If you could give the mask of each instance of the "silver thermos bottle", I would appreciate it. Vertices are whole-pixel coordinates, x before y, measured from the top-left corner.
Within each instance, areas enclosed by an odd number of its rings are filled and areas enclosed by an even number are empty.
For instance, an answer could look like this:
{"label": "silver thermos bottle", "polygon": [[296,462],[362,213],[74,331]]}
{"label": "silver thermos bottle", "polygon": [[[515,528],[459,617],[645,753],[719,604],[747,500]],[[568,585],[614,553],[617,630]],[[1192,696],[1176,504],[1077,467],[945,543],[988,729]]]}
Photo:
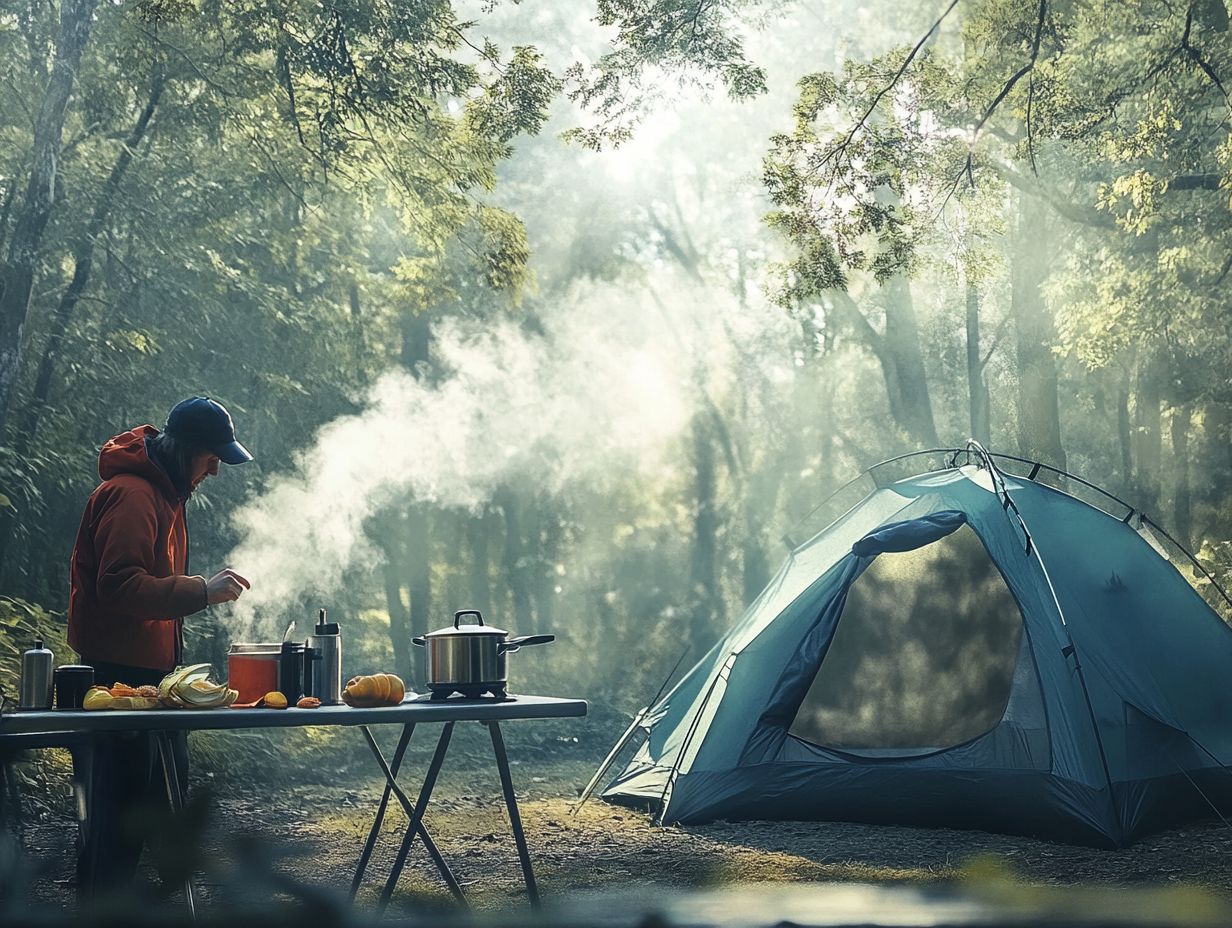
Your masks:
{"label": "silver thermos bottle", "polygon": [[37,640],[34,648],[22,653],[21,665],[19,710],[48,710],[52,708],[53,677],[53,653],[43,646],[43,640]]}
{"label": "silver thermos bottle", "polygon": [[320,661],[314,665],[312,676],[312,694],[321,700],[322,705],[335,705],[342,702],[342,645],[339,624],[326,622],[326,610],[322,608],[319,612],[318,621],[309,639],[309,646],[320,653]]}

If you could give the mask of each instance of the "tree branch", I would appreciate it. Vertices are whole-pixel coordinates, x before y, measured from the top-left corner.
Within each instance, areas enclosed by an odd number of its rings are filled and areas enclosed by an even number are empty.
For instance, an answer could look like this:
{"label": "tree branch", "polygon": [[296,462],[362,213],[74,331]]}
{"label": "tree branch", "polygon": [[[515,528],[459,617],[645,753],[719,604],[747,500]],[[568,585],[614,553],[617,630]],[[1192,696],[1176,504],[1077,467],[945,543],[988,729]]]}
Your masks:
{"label": "tree branch", "polygon": [[952,0],[934,22],[930,28],[917,42],[905,58],[892,78],[874,97],[872,101],[841,142],[805,174],[806,177],[814,175],[832,161],[840,157],[847,149],[860,129],[864,127],[880,102],[896,85],[928,40],[939,30],[940,26],[957,4],[958,0]]}
{"label": "tree branch", "polygon": [[1029,60],[1017,71],[1011,76],[991,103],[973,129],[973,137],[977,135],[999,106],[1022,78],[1034,70],[1038,57],[1047,9],[1047,0],[1040,0],[1036,25]]}
{"label": "tree branch", "polygon": [[827,299],[853,324],[869,347],[880,361],[888,361],[883,335],[876,330],[848,293],[840,290],[829,290],[826,294]]}
{"label": "tree branch", "polygon": [[1008,315],[1003,317],[994,333],[990,346],[980,361],[980,371],[983,372],[999,346],[1002,339],[1007,330],[1010,318]]}
{"label": "tree branch", "polygon": [[1093,209],[1084,209],[1081,204],[1056,192],[1042,183],[1037,177],[1033,180],[1010,166],[996,161],[989,161],[987,166],[996,174],[1013,186],[1022,191],[1045,200],[1057,213],[1073,222],[1098,228],[1115,229],[1117,224],[1111,216]]}
{"label": "tree branch", "polygon": [[1193,23],[1195,4],[1191,3],[1187,11],[1186,24],[1182,37],[1180,47],[1199,67],[1222,94],[1226,107],[1232,112],[1232,98],[1212,65],[1206,60],[1198,49],[1189,42]]}
{"label": "tree branch", "polygon": [[156,31],[152,32],[136,25],[137,30],[161,47],[171,51],[186,64],[197,78],[224,97],[233,98],[236,94],[213,79],[198,66],[193,58],[185,51],[168,41]]}
{"label": "tree branch", "polygon": [[[973,128],[967,156],[962,169],[952,181],[940,207],[934,217],[934,222],[942,214],[962,180],[963,176],[967,176],[971,189],[975,187],[973,172],[973,148],[984,126],[1022,78],[1033,73],[1038,59],[1047,12],[1047,0],[1040,0],[1029,59],[1006,82]],[[1028,121],[1027,129],[1028,147],[1032,146],[1030,125]],[[1033,150],[1031,157],[1033,173],[1035,168]],[[1028,103],[1028,120],[1030,112],[1030,97]]]}

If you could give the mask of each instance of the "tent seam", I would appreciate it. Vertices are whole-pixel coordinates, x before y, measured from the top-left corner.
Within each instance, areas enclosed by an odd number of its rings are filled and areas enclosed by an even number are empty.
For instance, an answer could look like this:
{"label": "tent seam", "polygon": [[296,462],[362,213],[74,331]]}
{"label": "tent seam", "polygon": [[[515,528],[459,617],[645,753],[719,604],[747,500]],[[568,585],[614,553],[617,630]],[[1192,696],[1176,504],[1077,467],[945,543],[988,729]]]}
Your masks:
{"label": "tent seam", "polygon": [[[1109,792],[1109,805],[1116,825],[1122,832],[1126,829],[1116,806],[1112,780],[1102,737],[1094,711],[1078,652],[1046,564],[1043,559],[1039,544],[1034,542],[1030,547],[1043,574],[1067,640],[1088,713]],[[1019,518],[1026,525],[1020,513]]]}

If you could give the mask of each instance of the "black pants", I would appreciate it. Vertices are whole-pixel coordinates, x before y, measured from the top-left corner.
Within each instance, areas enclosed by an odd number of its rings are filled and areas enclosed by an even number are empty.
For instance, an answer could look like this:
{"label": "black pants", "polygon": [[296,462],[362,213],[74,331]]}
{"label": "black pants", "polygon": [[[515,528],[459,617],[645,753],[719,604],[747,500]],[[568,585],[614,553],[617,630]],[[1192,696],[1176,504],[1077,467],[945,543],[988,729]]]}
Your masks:
{"label": "black pants", "polygon": [[[79,818],[77,872],[79,894],[89,897],[127,887],[132,883],[144,844],[144,825],[152,811],[167,808],[166,785],[154,736],[144,732],[99,733],[92,749],[75,749],[73,754]],[[163,672],[82,659],[95,668],[95,682],[109,686],[119,681],[132,686],[157,685],[164,676]],[[170,737],[182,791],[186,789],[188,762],[186,733],[178,732]]]}

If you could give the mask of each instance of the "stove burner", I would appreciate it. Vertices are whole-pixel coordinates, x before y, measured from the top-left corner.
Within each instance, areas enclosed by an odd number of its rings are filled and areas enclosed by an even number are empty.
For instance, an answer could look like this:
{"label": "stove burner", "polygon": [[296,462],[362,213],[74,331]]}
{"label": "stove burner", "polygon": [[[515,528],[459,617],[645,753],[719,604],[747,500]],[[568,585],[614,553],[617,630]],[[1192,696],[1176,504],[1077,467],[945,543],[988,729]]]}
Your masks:
{"label": "stove burner", "polygon": [[431,701],[444,701],[457,694],[464,699],[496,702],[512,699],[507,694],[505,686],[501,684],[430,684],[431,693],[430,697]]}

